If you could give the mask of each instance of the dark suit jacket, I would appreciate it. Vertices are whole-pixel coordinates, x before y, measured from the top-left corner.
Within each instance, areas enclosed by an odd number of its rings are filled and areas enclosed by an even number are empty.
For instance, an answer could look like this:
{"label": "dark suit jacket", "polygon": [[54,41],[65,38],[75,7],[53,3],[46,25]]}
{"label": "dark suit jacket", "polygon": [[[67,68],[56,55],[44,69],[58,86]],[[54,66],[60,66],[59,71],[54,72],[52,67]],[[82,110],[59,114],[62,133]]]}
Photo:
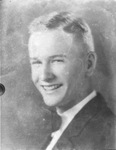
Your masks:
{"label": "dark suit jacket", "polygon": [[[87,105],[85,105],[83,109],[77,114],[69,125],[64,132],[54,147],[53,150],[110,150],[115,148],[116,150],[116,139],[115,129],[116,131],[115,124],[115,117],[108,107],[107,106],[103,98],[100,94],[96,94],[98,95],[90,101]],[[44,146],[46,145],[47,147],[47,141],[46,144]],[[45,149],[45,148],[46,147],[42,148]]]}

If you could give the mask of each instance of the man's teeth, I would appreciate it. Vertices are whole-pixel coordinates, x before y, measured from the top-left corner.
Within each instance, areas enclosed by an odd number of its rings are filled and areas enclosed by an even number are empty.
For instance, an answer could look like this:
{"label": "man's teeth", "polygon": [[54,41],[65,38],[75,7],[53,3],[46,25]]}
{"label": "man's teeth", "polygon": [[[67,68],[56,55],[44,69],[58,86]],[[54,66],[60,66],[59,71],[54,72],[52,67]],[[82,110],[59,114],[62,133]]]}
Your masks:
{"label": "man's teeth", "polygon": [[46,90],[54,90],[60,87],[61,85],[62,84],[59,84],[55,85],[44,86],[42,87]]}

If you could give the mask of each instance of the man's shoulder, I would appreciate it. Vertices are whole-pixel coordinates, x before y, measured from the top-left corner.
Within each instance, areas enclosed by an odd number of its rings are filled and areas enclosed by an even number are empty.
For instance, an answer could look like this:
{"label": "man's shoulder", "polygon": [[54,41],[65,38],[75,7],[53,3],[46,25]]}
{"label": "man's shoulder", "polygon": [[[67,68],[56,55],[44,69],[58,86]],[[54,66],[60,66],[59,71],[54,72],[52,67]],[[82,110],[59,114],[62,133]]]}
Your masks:
{"label": "man's shoulder", "polygon": [[115,117],[115,115],[114,114],[108,106],[106,102],[106,101],[102,95],[102,93],[101,95],[98,91],[97,94],[85,107],[82,111],[87,111],[93,114],[93,117],[97,117],[100,116],[106,119],[116,118]]}
{"label": "man's shoulder", "polygon": [[[84,115],[86,116],[88,117],[88,119],[87,123],[90,127],[92,124],[93,128],[91,128],[89,129],[93,129],[95,128],[93,127],[99,126],[98,129],[100,129],[100,126],[106,129],[106,128],[110,128],[109,129],[115,126],[116,124],[116,116],[114,114],[108,106],[103,96],[99,93],[97,93],[96,97],[91,100],[83,109],[80,117],[84,118],[83,117]],[[78,118],[78,113],[77,116]],[[84,114],[89,114],[87,115]]]}
{"label": "man's shoulder", "polygon": [[[86,144],[90,144],[94,147],[99,148],[97,149],[106,148],[116,148],[115,144],[116,128],[116,118],[112,111],[110,109],[107,105],[103,97],[99,92],[96,97],[90,103],[86,104],[89,105],[85,107],[85,112],[92,116],[86,121],[86,122],[81,131],[81,133],[78,137],[78,141],[80,141],[80,145],[81,144],[85,143]],[[82,141],[84,142],[81,143],[81,141]],[[81,117],[83,117],[82,115]],[[89,110],[90,109],[92,110]]]}
{"label": "man's shoulder", "polygon": [[108,106],[103,96],[99,93],[97,93],[97,95],[94,101],[95,101],[96,105],[98,108],[96,109],[98,109],[95,116],[93,117],[99,120],[100,120],[102,121],[98,123],[104,122],[103,123],[107,122],[112,123],[116,120],[116,116],[115,115]]}

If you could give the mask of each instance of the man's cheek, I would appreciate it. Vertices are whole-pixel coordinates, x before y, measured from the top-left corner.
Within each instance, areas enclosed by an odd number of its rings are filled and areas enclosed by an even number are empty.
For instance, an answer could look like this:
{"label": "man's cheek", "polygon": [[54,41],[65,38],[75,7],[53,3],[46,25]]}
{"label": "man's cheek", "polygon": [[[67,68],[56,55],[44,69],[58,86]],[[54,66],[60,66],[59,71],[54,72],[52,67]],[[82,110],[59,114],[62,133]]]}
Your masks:
{"label": "man's cheek", "polygon": [[66,82],[70,82],[70,81],[73,77],[73,73],[72,69],[68,70],[70,69],[66,69],[64,73],[64,78]]}
{"label": "man's cheek", "polygon": [[66,70],[64,74],[65,77],[68,77],[69,75],[69,71]]}
{"label": "man's cheek", "polygon": [[39,75],[35,72],[33,72],[32,75],[32,79],[35,84],[37,84],[39,81]]}

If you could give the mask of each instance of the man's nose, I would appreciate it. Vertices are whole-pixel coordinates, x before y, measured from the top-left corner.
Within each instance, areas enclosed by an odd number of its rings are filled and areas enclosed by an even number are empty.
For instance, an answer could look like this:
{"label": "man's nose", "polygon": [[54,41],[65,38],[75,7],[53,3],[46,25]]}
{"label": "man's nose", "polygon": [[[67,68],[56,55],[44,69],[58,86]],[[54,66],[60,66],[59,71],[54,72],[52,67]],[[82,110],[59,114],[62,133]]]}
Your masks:
{"label": "man's nose", "polygon": [[51,68],[47,65],[46,65],[42,67],[40,75],[40,79],[43,81],[49,82],[53,80],[54,80],[55,76]]}

